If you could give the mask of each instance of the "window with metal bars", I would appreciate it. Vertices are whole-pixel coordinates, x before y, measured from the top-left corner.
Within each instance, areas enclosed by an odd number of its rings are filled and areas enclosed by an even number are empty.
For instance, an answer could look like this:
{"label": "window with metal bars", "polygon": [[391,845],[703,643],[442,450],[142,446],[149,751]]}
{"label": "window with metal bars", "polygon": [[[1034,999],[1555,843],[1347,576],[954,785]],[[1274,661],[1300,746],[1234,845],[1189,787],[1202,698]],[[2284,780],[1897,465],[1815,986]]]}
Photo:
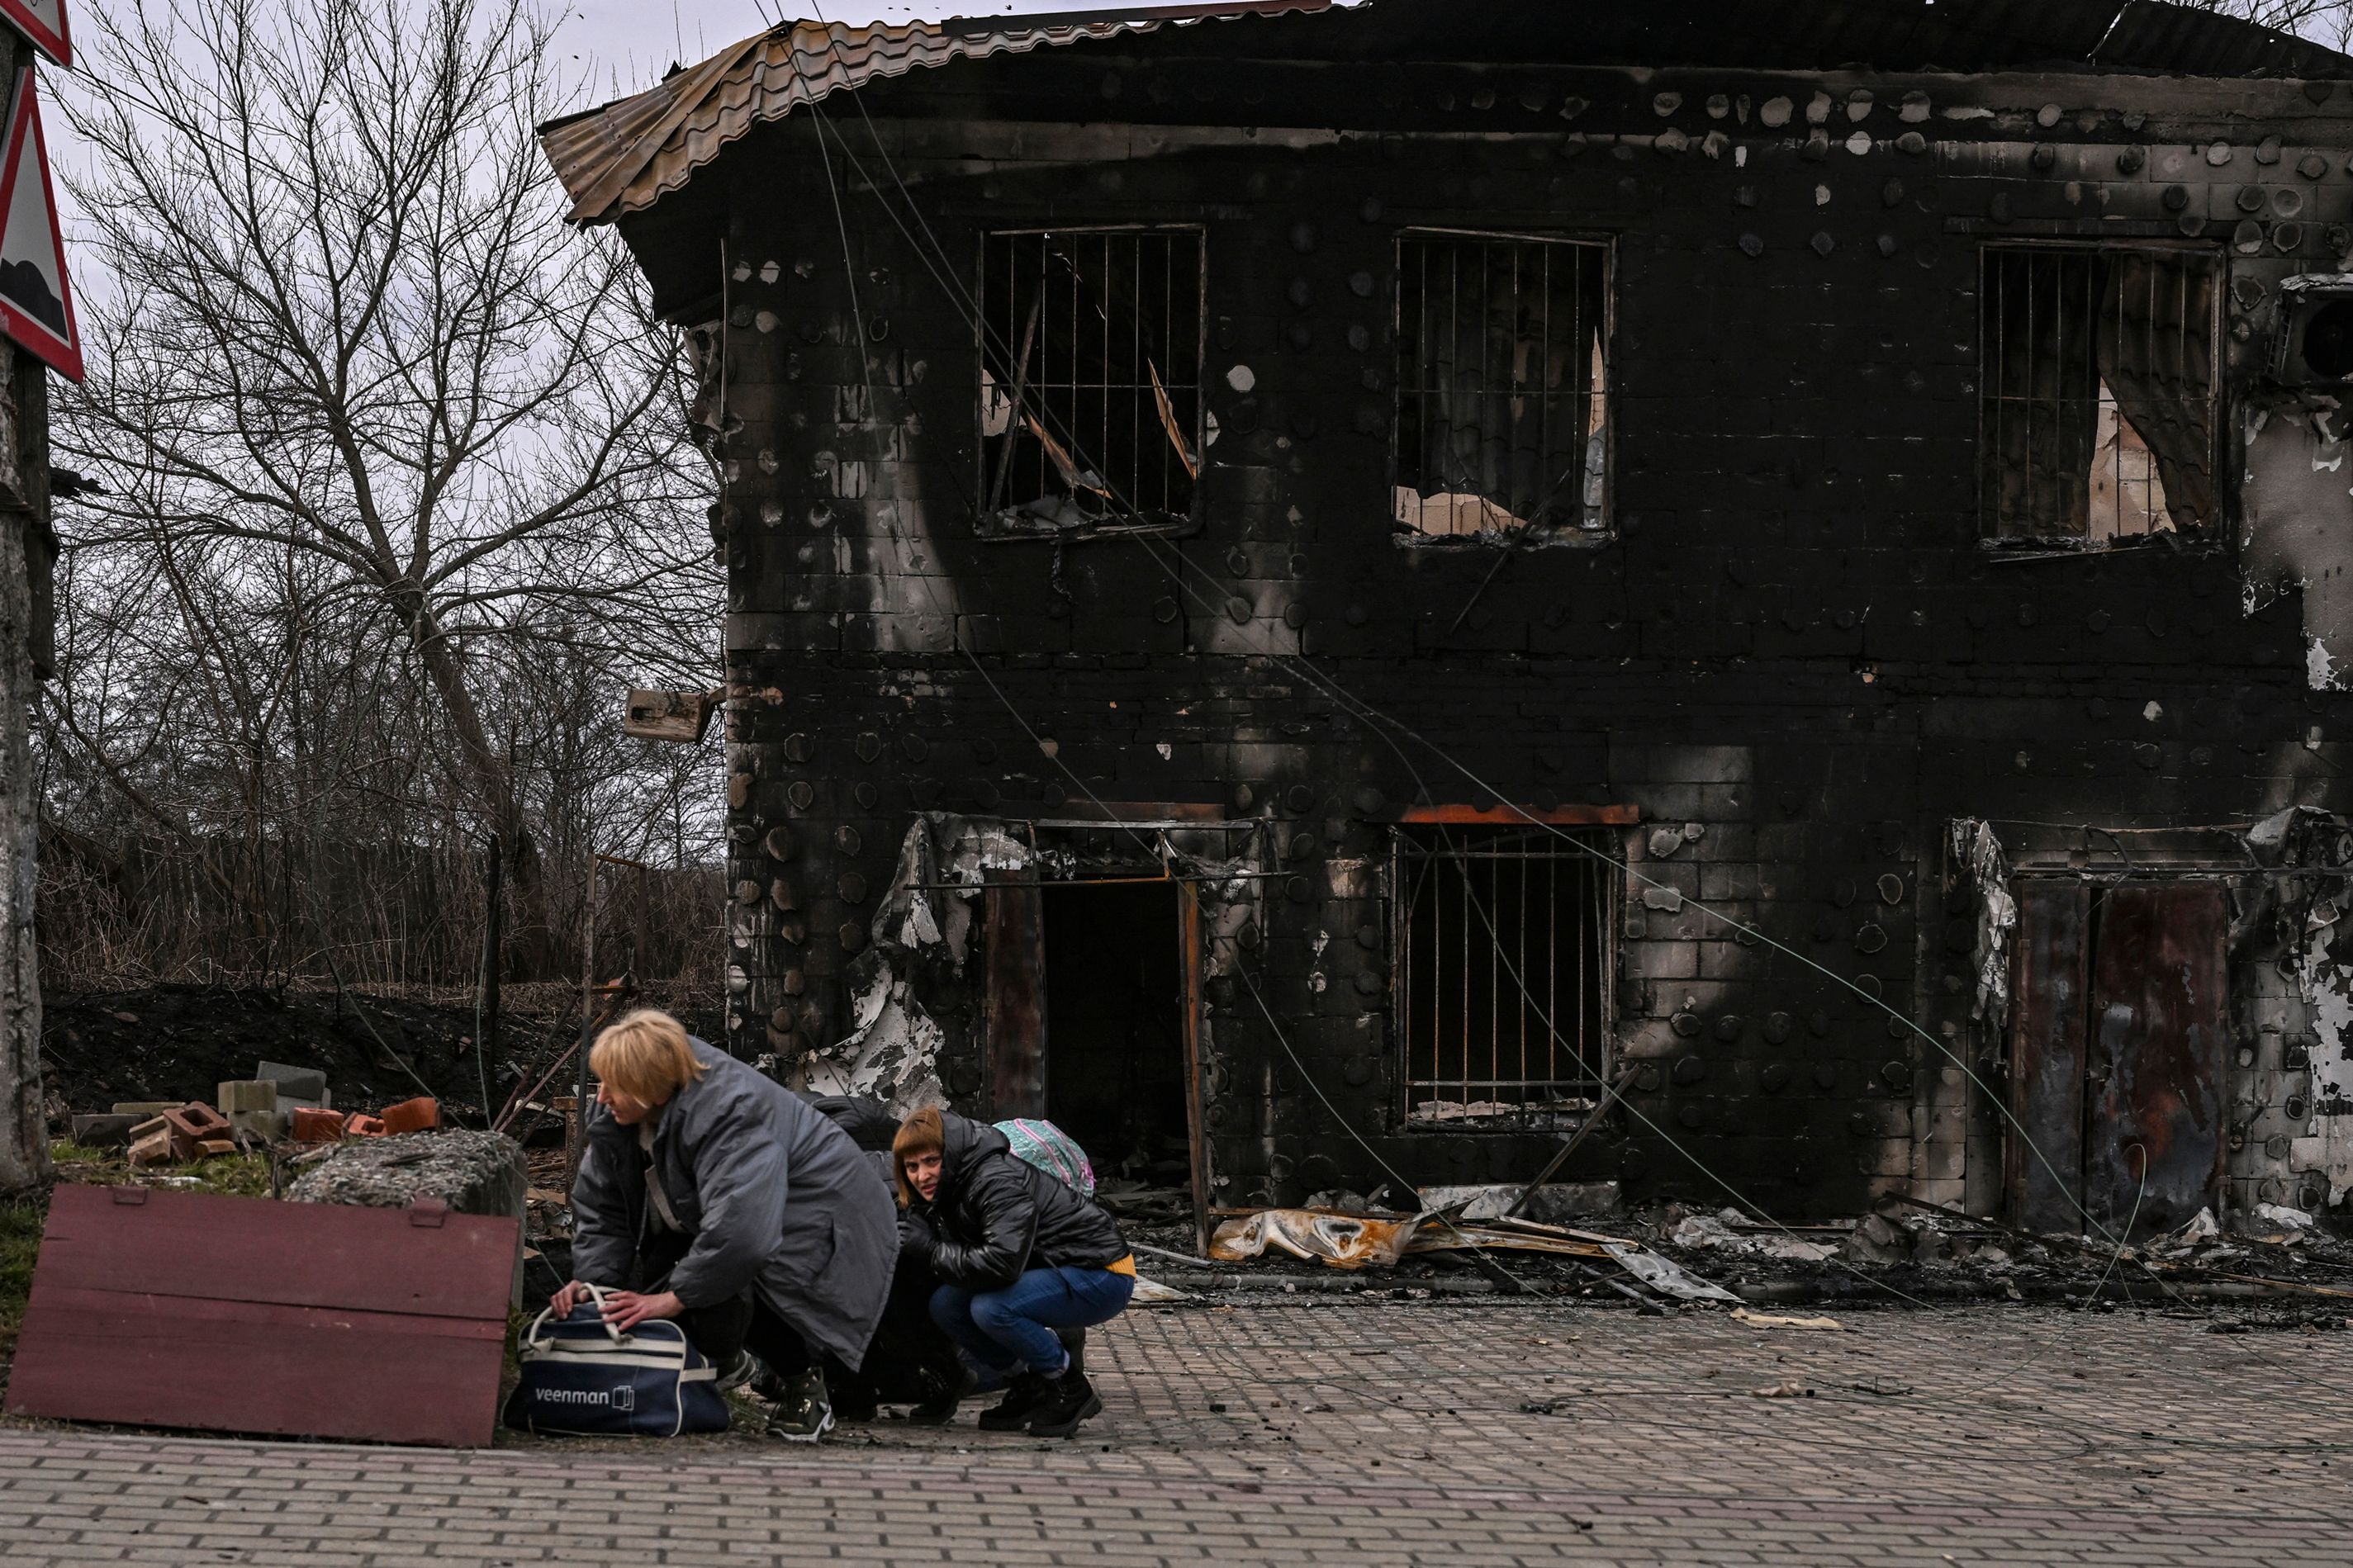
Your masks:
{"label": "window with metal bars", "polygon": [[1563,829],[1588,847],[1581,851],[1548,829],[1398,828],[1394,840],[1395,1019],[1405,1068],[1408,1121],[1417,1123],[1487,1120],[1524,1121],[1530,1113],[1588,1100],[1608,1069],[1609,983],[1612,966],[1610,847],[1594,830]]}
{"label": "window with metal bars", "polygon": [[1107,531],[1183,531],[1191,520],[1201,449],[1204,234],[1196,227],[996,232],[985,237],[982,269],[980,529],[984,535],[1070,537]]}
{"label": "window with metal bars", "polygon": [[1983,536],[1995,543],[2100,549],[2167,532],[2195,534],[2218,528],[2219,342],[2225,260],[2211,248],[2158,244],[2054,243],[1989,245],[1981,264],[1980,512]]}
{"label": "window with metal bars", "polygon": [[1538,532],[1599,532],[1607,528],[1609,434],[1608,341],[1610,249],[1605,241],[1425,231],[1404,234],[1398,242],[1395,521],[1409,538],[1505,538]]}

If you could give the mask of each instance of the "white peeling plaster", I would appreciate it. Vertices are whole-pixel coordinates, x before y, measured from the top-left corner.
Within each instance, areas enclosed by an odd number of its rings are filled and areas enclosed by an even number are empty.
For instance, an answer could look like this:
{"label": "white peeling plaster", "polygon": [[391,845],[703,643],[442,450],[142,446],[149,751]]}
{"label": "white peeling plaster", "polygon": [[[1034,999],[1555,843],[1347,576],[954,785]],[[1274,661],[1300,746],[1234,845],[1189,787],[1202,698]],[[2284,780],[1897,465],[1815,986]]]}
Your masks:
{"label": "white peeling plaster", "polygon": [[2353,905],[2353,877],[2313,873],[2347,865],[2353,845],[2345,819],[2310,807],[2292,806],[2263,820],[2243,835],[2250,853],[2265,867],[2303,867],[2305,875],[2278,881],[2284,916],[2302,926],[2289,951],[2308,1029],[2308,1121],[2292,1133],[2286,1172],[2298,1178],[2315,1173],[2327,1179],[2328,1205],[2338,1205],[2353,1188],[2353,972],[2330,954]]}
{"label": "white peeling plaster", "polygon": [[946,1100],[935,1066],[946,1035],[915,995],[913,978],[927,952],[962,973],[974,921],[972,901],[986,885],[987,871],[1018,869],[1032,863],[1030,852],[1001,826],[935,813],[919,816],[903,839],[891,883],[871,921],[872,948],[851,965],[853,1031],[839,1042],[804,1059],[799,1068],[800,1086],[813,1091],[875,1096],[902,1114]]}
{"label": "white peeling plaster", "polygon": [[2332,1108],[2353,1105],[2353,977],[2329,959],[2327,949],[2335,926],[2319,919],[2323,904],[2308,920],[2305,942],[2298,953],[2298,983],[2310,1011],[2310,1102],[2314,1114],[2307,1131],[2293,1139],[2289,1163],[2296,1172],[2318,1171],[2329,1183],[2328,1204],[2335,1205],[2353,1185],[2353,1115],[2332,1113]]}
{"label": "white peeling plaster", "polygon": [[2009,871],[2002,846],[1987,823],[1973,819],[1958,819],[1949,826],[1951,847],[1954,857],[1967,866],[1978,902],[1978,922],[1972,959],[1977,979],[1972,1017],[2000,1026],[2007,1024],[2010,1005],[2010,935],[2017,921],[2017,907],[2009,885]]}
{"label": "white peeling plaster", "polygon": [[2243,508],[2245,531],[2241,559],[2243,606],[2251,614],[2284,592],[2301,590],[2307,687],[2316,690],[2353,689],[2353,582],[2346,569],[2353,561],[2353,495],[2343,470],[2346,444],[2344,419],[2332,400],[2316,400],[2283,410],[2255,412],[2248,420]]}

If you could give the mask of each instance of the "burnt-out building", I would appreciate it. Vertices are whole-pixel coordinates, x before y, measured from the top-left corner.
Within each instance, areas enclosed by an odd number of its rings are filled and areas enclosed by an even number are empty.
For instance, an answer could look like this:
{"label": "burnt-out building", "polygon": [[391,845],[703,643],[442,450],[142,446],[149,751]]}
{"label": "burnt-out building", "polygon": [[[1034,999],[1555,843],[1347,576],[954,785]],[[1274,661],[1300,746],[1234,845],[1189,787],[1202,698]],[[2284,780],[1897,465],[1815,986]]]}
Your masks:
{"label": "burnt-out building", "polygon": [[543,135],[584,223],[617,225],[695,356],[697,426],[723,479],[712,530],[727,563],[731,1042],[793,1079],[1060,1121],[1106,1166],[1188,1180],[1205,1212],[1301,1202],[1324,1190],[1526,1182],[1614,1085],[1623,1091],[1556,1175],[1572,1197],[1737,1199],[1781,1218],[1853,1213],[1889,1191],[2052,1226],[2177,1224],[2205,1205],[2334,1205],[2353,1183],[2353,912],[2343,770],[2353,758],[2353,479],[2339,399],[2353,380],[2353,59],[2269,31],[2147,0],[1704,0],[1668,8],[1492,0],[1282,0],[1142,15],[864,27],[787,24]]}

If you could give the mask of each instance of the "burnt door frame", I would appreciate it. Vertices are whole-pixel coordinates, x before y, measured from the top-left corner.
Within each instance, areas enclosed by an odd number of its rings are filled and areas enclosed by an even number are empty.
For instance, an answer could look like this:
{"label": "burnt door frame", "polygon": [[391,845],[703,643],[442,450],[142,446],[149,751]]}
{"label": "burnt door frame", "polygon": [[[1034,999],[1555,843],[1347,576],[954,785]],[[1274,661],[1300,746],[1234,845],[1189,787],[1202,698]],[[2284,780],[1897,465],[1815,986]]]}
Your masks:
{"label": "burnt door frame", "polygon": [[2141,879],[2018,875],[2012,880],[2019,923],[2011,942],[2010,1064],[2004,1142],[2004,1197],[2012,1221],[2031,1229],[2078,1231],[2102,1226],[2141,1233],[2175,1227],[2220,1198],[2228,1150],[2223,1123],[2229,1032],[2228,888],[2226,879],[2184,868],[2181,875]]}
{"label": "burnt door frame", "polygon": [[2010,946],[2012,1014],[2007,1100],[2010,1113],[2003,1142],[2005,1205],[2013,1223],[2032,1230],[2080,1230],[2086,1121],[2084,1073],[2089,1038],[2088,1010],[2092,886],[2073,879],[2028,878],[2013,883],[2018,924]]}
{"label": "burnt door frame", "polygon": [[990,873],[985,896],[987,942],[987,1100],[991,1121],[1045,1117],[1048,1070],[1047,1011],[1042,890],[1034,867]]}

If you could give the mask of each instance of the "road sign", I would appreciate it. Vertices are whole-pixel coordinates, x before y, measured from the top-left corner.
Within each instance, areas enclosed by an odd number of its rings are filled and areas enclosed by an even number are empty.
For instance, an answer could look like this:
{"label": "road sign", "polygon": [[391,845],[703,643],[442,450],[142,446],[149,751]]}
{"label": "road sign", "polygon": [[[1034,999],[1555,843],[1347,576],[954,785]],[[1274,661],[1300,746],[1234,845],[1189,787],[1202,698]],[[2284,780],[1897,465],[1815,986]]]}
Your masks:
{"label": "road sign", "polygon": [[19,71],[8,115],[5,142],[0,141],[0,331],[74,382],[83,379],[83,364],[38,109],[36,73],[29,65]]}
{"label": "road sign", "polygon": [[21,32],[39,51],[63,68],[72,64],[69,26],[65,12],[65,0],[0,0],[0,18]]}

